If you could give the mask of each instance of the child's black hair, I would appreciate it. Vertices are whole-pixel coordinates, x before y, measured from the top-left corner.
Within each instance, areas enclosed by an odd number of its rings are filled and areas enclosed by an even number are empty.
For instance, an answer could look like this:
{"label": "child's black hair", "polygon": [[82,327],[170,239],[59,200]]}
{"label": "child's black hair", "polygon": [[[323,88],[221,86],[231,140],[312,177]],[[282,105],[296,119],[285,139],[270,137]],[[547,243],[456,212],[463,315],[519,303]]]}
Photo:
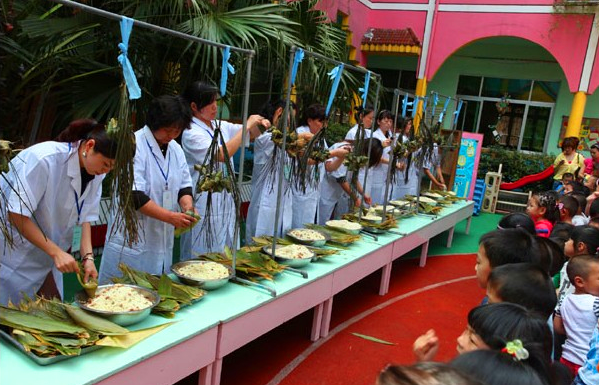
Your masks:
{"label": "child's black hair", "polygon": [[574,198],[578,201],[579,205],[579,210],[577,213],[578,215],[578,212],[584,212],[587,203],[586,199],[586,195],[580,192],[573,192],[569,194],[568,195]]}
{"label": "child's black hair", "polygon": [[302,119],[298,123],[299,126],[308,126],[308,119],[323,121],[323,123],[326,119],[326,109],[323,105],[319,104],[312,104],[308,106],[304,112]]}
{"label": "child's black hair", "polygon": [[558,207],[557,202],[558,197],[555,191],[545,191],[533,195],[533,199],[536,199],[538,206],[546,209],[544,216],[544,218],[553,224],[559,220],[559,211]]}
{"label": "child's black hair", "polygon": [[566,240],[561,241],[557,238],[552,238],[536,237],[535,241],[537,245],[539,262],[538,265],[551,276],[559,273],[566,260],[564,252],[564,248]]}
{"label": "child's black hair", "polygon": [[589,217],[594,218],[598,216],[599,216],[599,199],[595,199],[591,204],[589,208]]}
{"label": "child's black hair", "polygon": [[580,277],[585,280],[588,278],[590,272],[591,264],[595,263],[599,263],[599,259],[595,256],[587,255],[579,255],[570,259],[566,269],[567,271],[568,278],[573,285],[575,285],[575,278]]}
{"label": "child's black hair", "polygon": [[571,237],[574,243],[574,247],[576,251],[579,243],[583,243],[585,245],[587,254],[596,255],[599,251],[599,230],[591,226],[586,225],[584,226],[576,226],[572,232]]}
{"label": "child's black hair", "polygon": [[441,384],[446,385],[483,385],[482,383],[461,372],[461,371],[444,363],[432,362],[422,362],[411,366],[397,365],[389,365],[380,373],[377,379],[377,384],[382,385],[437,385]]}
{"label": "child's black hair", "polygon": [[485,234],[481,237],[479,243],[484,249],[491,268],[510,263],[520,263],[525,262],[540,263],[537,253],[537,249],[534,238],[526,230],[519,228],[514,229],[495,230]]}
{"label": "child's black hair", "polygon": [[569,172],[567,172],[562,175],[562,181],[564,178],[568,178],[574,180],[574,174]]}
{"label": "child's black hair", "polygon": [[568,241],[571,237],[571,234],[575,226],[572,224],[564,222],[557,222],[554,226],[550,234],[550,238],[558,238],[562,240],[564,242]]}
{"label": "child's black hair", "polygon": [[557,297],[553,283],[548,274],[543,269],[536,265],[527,263],[520,264],[509,264],[500,266],[492,270],[489,276],[488,286],[501,301],[520,305],[539,314],[544,319],[548,319],[553,312],[557,302]]}
{"label": "child's black hair", "polygon": [[570,217],[570,218],[577,214],[579,208],[579,204],[577,199],[571,196],[565,195],[560,197],[558,205],[558,208],[562,209],[562,208],[567,211]]}
{"label": "child's black hair", "polygon": [[514,212],[507,215],[502,218],[499,222],[497,228],[500,229],[517,228],[521,228],[527,231],[532,235],[536,235],[536,232],[534,222],[529,216],[523,213],[518,212]]}

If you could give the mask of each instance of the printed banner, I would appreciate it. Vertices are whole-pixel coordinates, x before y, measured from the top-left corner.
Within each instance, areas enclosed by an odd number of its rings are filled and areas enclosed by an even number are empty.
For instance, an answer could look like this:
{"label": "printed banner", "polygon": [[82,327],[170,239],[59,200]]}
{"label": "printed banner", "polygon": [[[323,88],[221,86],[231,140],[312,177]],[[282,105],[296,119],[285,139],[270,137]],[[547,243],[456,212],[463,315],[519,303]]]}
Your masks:
{"label": "printed banner", "polygon": [[454,183],[452,190],[460,197],[465,197],[471,200],[473,196],[483,139],[483,134],[477,134],[464,132],[462,136],[459,152]]}

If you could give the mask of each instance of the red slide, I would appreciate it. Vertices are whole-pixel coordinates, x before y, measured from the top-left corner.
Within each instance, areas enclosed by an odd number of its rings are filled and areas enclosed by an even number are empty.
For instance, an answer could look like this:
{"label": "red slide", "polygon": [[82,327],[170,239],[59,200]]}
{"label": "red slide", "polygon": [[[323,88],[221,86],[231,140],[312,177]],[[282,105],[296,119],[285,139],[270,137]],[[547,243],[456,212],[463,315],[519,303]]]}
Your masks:
{"label": "red slide", "polygon": [[516,189],[531,183],[545,179],[553,175],[554,171],[554,166],[552,165],[543,171],[539,173],[525,176],[514,182],[500,183],[500,189],[507,190],[511,190]]}

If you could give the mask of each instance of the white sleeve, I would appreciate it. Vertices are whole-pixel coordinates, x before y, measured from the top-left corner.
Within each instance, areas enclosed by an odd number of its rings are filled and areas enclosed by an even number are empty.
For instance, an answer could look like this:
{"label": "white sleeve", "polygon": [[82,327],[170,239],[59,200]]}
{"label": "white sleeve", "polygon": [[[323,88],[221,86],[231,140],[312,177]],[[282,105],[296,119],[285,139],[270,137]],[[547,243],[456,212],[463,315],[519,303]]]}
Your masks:
{"label": "white sleeve", "polygon": [[82,219],[82,222],[93,222],[99,220],[99,214],[100,204],[102,193],[102,182],[106,175],[97,175],[91,183],[90,181],[89,187],[91,189],[86,200],[91,200],[84,205],[84,210],[81,215]]}
{"label": "white sleeve", "polygon": [[191,167],[195,164],[202,164],[205,159],[212,140],[209,134],[198,128],[191,128],[183,132],[182,141],[182,146],[187,159],[194,163],[188,166]]}
{"label": "white sleeve", "polygon": [[[6,177],[11,184],[2,192],[7,195],[8,211],[29,217],[31,217],[36,209],[50,183],[55,183],[49,180],[50,165],[48,162],[48,157],[40,159],[33,154],[25,150],[15,157],[10,163],[10,170]],[[3,181],[3,186],[6,186],[6,181]]]}

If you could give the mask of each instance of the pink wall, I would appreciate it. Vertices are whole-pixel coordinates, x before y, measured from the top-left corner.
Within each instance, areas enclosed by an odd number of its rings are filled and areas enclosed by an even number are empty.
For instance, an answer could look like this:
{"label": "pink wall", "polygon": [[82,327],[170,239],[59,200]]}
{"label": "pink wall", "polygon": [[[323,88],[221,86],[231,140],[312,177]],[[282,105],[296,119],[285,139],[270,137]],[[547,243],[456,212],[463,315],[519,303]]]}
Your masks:
{"label": "pink wall", "polygon": [[589,94],[593,94],[596,90],[599,85],[599,49],[598,49],[595,54],[594,63],[591,75],[589,87],[588,92]]}
{"label": "pink wall", "polygon": [[592,25],[592,15],[586,15],[520,14],[494,14],[474,13],[440,12],[437,16],[437,23],[435,33],[429,53],[428,67],[426,71],[426,79],[431,79],[446,59],[462,46],[479,39],[496,36],[508,36],[524,38],[542,46],[554,56],[562,68],[568,81],[570,91],[574,92],[578,90],[588,39]]}
{"label": "pink wall", "polygon": [[440,0],[439,2],[442,4],[458,4],[495,5],[548,5],[553,6],[555,0],[528,0],[524,1],[520,0],[467,0]]}

